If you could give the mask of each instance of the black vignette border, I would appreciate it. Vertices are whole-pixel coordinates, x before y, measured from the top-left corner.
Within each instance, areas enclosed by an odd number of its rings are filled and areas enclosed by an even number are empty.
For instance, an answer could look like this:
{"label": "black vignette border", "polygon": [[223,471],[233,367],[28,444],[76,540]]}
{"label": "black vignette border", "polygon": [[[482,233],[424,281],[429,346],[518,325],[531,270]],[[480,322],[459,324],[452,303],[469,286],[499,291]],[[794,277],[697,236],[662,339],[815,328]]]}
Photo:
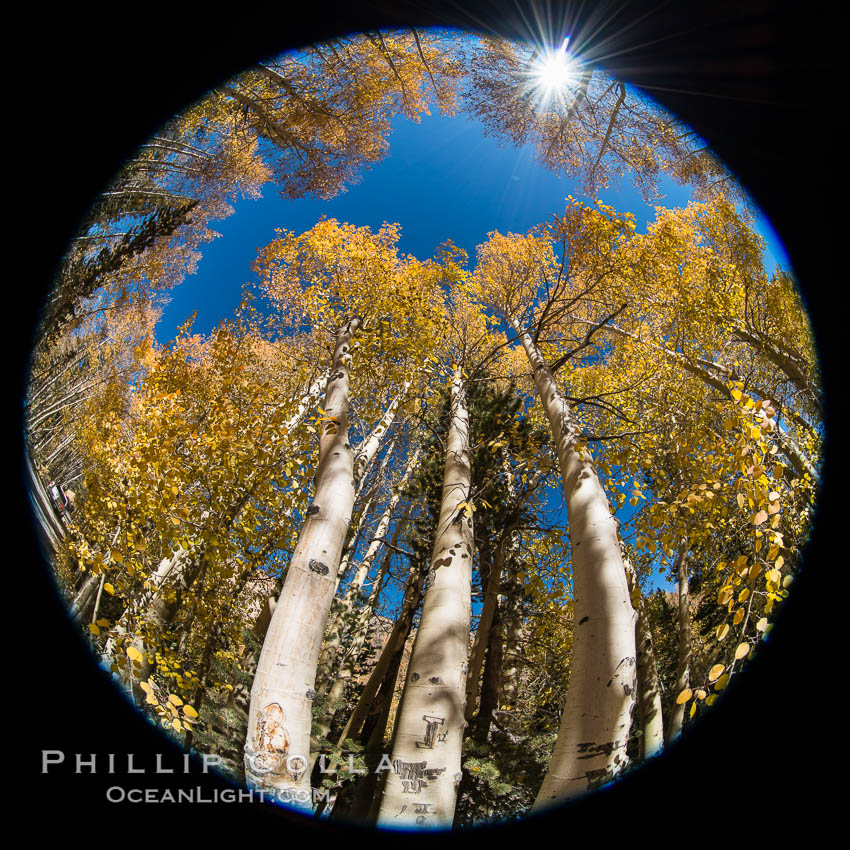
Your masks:
{"label": "black vignette border", "polygon": [[[23,13],[9,131],[21,184],[14,195],[17,256],[23,261],[11,292],[14,395],[13,497],[6,533],[13,540],[14,602],[21,621],[13,625],[7,699],[15,708],[7,733],[23,750],[7,768],[23,764],[24,780],[13,794],[28,797],[30,830],[60,835],[70,829],[114,838],[143,829],[198,837],[254,825],[294,840],[332,837],[267,808],[232,805],[157,806],[109,804],[104,797],[111,778],[63,770],[41,774],[41,749],[97,754],[168,751],[163,739],[131,710],[91,662],[57,598],[31,524],[22,476],[21,405],[32,331],[56,263],[76,223],[115,169],[153,128],[220,80],[262,56],[343,32],[379,26],[423,25],[477,26],[510,36],[538,9],[605,22],[621,50],[609,64],[704,134],[765,211],[787,248],[805,296],[820,350],[828,409],[824,482],[805,566],[763,658],[700,733],[616,790],[518,827],[500,828],[512,840],[560,830],[562,835],[622,840],[644,826],[672,836],[739,829],[747,836],[770,834],[782,818],[829,818],[833,763],[844,736],[830,726],[837,713],[837,624],[840,619],[839,449],[835,428],[842,400],[837,385],[836,285],[841,279],[836,226],[827,209],[839,183],[828,168],[838,169],[836,94],[840,72],[834,42],[837,23],[823,5],[757,0],[681,2],[447,2],[343,3],[334,1],[294,10],[275,7],[213,11],[132,7],[99,12],[66,9],[44,17]],[[179,776],[156,781],[174,789],[186,785]],[[198,780],[211,789],[227,785],[207,776]],[[381,833],[376,842],[398,840]]]}

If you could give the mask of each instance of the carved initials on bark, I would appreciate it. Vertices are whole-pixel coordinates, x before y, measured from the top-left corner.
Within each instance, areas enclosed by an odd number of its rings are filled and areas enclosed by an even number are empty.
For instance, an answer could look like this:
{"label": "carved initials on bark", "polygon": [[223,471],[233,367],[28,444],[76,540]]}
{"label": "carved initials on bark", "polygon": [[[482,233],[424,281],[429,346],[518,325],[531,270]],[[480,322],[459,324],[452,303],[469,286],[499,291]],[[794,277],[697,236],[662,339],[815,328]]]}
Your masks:
{"label": "carved initials on bark", "polygon": [[[416,742],[417,748],[433,748],[436,740],[438,740],[437,735],[437,728],[445,723],[445,718],[433,716],[426,715],[422,716],[426,723],[424,742]],[[445,741],[445,734],[440,738]]]}
{"label": "carved initials on bark", "polygon": [[427,761],[412,763],[397,759],[393,763],[393,771],[401,777],[403,793],[419,794],[423,788],[428,786],[427,780],[434,780],[447,769],[445,767],[427,769]]}

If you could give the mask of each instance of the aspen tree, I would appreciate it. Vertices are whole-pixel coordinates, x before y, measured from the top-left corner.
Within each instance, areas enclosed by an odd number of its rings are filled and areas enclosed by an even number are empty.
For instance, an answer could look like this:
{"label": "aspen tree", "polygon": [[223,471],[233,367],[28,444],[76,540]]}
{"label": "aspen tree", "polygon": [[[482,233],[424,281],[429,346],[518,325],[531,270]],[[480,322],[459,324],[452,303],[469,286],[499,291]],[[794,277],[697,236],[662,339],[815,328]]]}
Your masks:
{"label": "aspen tree", "polygon": [[[611,779],[627,763],[626,751],[635,687],[635,646],[634,619],[618,537],[618,526],[590,455],[581,438],[581,427],[535,340],[546,322],[557,316],[567,320],[588,288],[575,280],[585,274],[592,280],[594,271],[585,271],[591,264],[608,265],[607,247],[621,230],[607,215],[572,204],[556,226],[556,236],[545,232],[525,237],[491,234],[490,242],[480,247],[476,277],[483,297],[505,318],[519,340],[530,365],[538,398],[548,420],[560,467],[570,533],[574,591],[574,641],[569,685],[558,737],[548,771],[535,802],[535,809],[580,794]],[[551,247],[556,237],[561,239],[564,254],[559,264]],[[543,305],[535,305],[538,291],[546,293]],[[593,251],[600,245],[604,246],[601,259]],[[519,324],[522,316],[528,317],[529,325]]]}
{"label": "aspen tree", "polygon": [[319,653],[335,589],[341,554],[353,511],[356,485],[354,451],[348,438],[350,393],[349,388],[356,332],[364,330],[357,358],[401,353],[416,329],[425,342],[430,318],[414,308],[413,293],[424,299],[433,276],[411,259],[402,261],[397,254],[398,226],[386,225],[376,232],[325,219],[300,236],[285,231],[259,253],[255,265],[263,291],[272,302],[283,328],[306,323],[326,333],[336,326],[331,371],[322,414],[314,497],[306,515],[266,637],[253,685],[245,751],[246,777],[252,785],[277,791],[280,801],[309,808],[310,733]]}
{"label": "aspen tree", "polygon": [[304,807],[304,791],[309,799],[310,728],[316,668],[324,623],[334,593],[334,577],[354,500],[353,453],[348,443],[348,395],[350,347],[361,320],[355,316],[338,329],[332,363],[332,375],[323,409],[335,418],[322,429],[315,493],[266,635],[252,688],[245,758],[246,780],[252,785],[281,793],[281,801]]}
{"label": "aspen tree", "polygon": [[635,627],[637,692],[637,705],[639,713],[641,733],[640,744],[640,759],[644,761],[660,752],[664,743],[664,734],[660,684],[649,622],[638,579],[625,547],[621,545],[624,565],[631,594],[632,603],[637,615]]}
{"label": "aspen tree", "polygon": [[689,582],[687,562],[688,550],[687,543],[682,543],[676,559],[676,567],[678,583],[678,617],[679,655],[676,674],[676,683],[674,691],[677,696],[666,730],[665,740],[668,744],[677,738],[681,732],[685,711],[684,701],[677,697],[689,688],[691,659],[691,636]]}
{"label": "aspen tree", "polygon": [[[395,487],[375,530],[375,535],[360,563],[345,596],[337,618],[338,624],[337,628],[341,630],[343,622],[350,619],[356,599],[362,589],[389,526],[393,513],[416,466],[419,454],[418,446],[408,461],[403,476]],[[349,628],[353,629],[355,639],[342,661],[328,691],[328,702],[332,706],[343,697],[345,687],[352,675],[352,665],[365,638],[368,625],[368,618],[372,608],[366,605]],[[326,735],[330,729],[330,717],[320,731]]]}
{"label": "aspen tree", "polygon": [[465,724],[463,714],[466,681],[473,549],[472,511],[469,506],[471,473],[468,437],[469,425],[461,368],[456,364],[452,377],[450,421],[446,450],[441,511],[427,579],[421,619],[408,668],[408,674],[396,722],[392,757],[393,771],[388,773],[377,820],[381,826],[449,827],[453,818],[461,764],[461,746]]}

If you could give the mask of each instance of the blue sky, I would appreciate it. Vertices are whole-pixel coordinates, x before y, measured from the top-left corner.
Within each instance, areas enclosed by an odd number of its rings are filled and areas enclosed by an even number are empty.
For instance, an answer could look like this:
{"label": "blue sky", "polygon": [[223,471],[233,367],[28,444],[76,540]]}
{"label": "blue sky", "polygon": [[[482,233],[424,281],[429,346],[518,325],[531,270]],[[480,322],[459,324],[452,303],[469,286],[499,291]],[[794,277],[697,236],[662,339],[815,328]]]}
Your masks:
{"label": "blue sky", "polygon": [[[249,267],[258,249],[273,240],[276,227],[303,233],[323,214],[357,226],[379,227],[385,220],[402,225],[401,250],[423,259],[431,256],[438,245],[450,238],[474,258],[475,247],[486,240],[489,230],[524,232],[563,210],[566,196],[584,197],[575,182],[557,176],[534,161],[532,145],[518,149],[499,145],[494,138],[485,137],[479,123],[465,116],[445,117],[431,114],[417,123],[400,117],[394,121],[388,157],[363,174],[363,180],[331,201],[310,199],[284,200],[269,183],[260,198],[238,201],[234,214],[212,226],[221,236],[204,246],[197,272],[172,291],[171,298],[155,331],[161,343],[173,338],[178,327],[197,309],[196,332],[206,333],[238,305],[243,284],[255,278]],[[624,183],[601,193],[601,200],[617,209],[634,213],[641,232],[655,213],[632,188]],[[685,205],[689,192],[666,179],[661,182],[665,198],[657,203],[667,206]],[[759,226],[772,248],[768,269],[774,264],[773,254],[785,258],[778,239],[763,220]]]}

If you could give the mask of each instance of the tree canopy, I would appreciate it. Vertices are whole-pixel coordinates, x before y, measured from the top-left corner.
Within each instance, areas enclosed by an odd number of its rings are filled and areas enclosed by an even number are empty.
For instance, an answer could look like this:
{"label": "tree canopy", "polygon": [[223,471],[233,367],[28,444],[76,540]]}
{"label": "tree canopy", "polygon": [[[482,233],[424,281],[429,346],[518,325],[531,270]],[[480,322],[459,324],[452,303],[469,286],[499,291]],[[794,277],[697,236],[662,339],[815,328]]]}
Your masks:
{"label": "tree canopy", "polygon": [[[231,776],[313,816],[427,830],[509,820],[619,780],[697,722],[761,648],[799,571],[821,477],[824,403],[814,340],[790,269],[768,270],[752,204],[719,161],[686,126],[599,69],[577,65],[571,84],[554,97],[533,82],[542,49],[447,33],[412,30],[352,35],[269,60],[222,84],[147,140],[96,203],[70,247],[42,321],[26,401],[27,446],[39,478],[73,488],[73,503],[53,501],[63,532],[53,554],[57,582],[101,663],[147,715],[190,752],[218,754]],[[534,143],[540,162],[585,190],[526,233],[484,232],[473,257],[449,241],[424,258],[400,251],[401,221],[375,227],[323,217],[301,233],[282,228],[258,253],[241,304],[208,334],[194,333],[191,320],[166,344],[154,332],[162,295],[190,272],[214,222],[270,182],[286,198],[336,196],[388,152],[390,120],[435,110],[473,116],[508,144]],[[594,198],[612,180],[625,179],[651,197],[664,173],[693,189],[684,208],[659,208],[643,233],[632,214]]]}

